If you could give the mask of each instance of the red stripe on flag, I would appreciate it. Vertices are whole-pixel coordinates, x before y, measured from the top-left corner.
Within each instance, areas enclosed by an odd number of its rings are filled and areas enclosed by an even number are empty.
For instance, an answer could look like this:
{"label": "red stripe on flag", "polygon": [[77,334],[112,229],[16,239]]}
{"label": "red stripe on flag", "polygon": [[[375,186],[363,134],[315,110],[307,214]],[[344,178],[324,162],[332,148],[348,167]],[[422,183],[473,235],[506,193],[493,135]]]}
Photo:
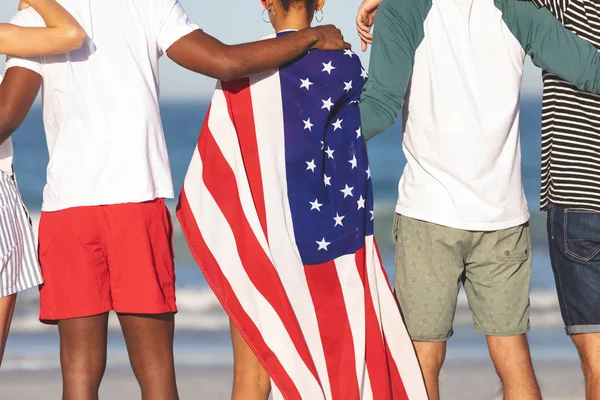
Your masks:
{"label": "red stripe on flag", "polygon": [[312,300],[315,309],[326,362],[333,400],[345,400],[360,399],[360,394],[356,371],[356,364],[353,338],[341,285],[334,260],[323,264],[305,266],[305,271]]}
{"label": "red stripe on flag", "polygon": [[261,168],[257,140],[249,79],[248,78],[235,81],[222,83],[223,91],[226,97],[230,116],[237,132],[245,168],[254,202],[265,236],[268,240],[266,213]]}
{"label": "red stripe on flag", "polygon": [[356,264],[363,283],[365,292],[366,342],[366,361],[374,399],[380,400],[403,399],[407,398],[399,374],[396,378],[400,380],[404,394],[395,394],[398,382],[394,382],[388,362],[390,361],[388,350],[385,344],[381,328],[373,302],[369,284],[368,275],[366,270],[367,266],[364,247],[356,252]]}
{"label": "red stripe on flag", "polygon": [[291,400],[303,400],[296,386],[279,361],[277,357],[266,344],[259,330],[240,304],[236,295],[204,240],[189,205],[184,189],[181,194],[176,214],[193,256],[200,267],[209,285],[233,322],[242,335],[285,398]]}
{"label": "red stripe on flag", "polygon": [[207,125],[200,136],[198,147],[201,159],[206,166],[203,170],[203,181],[228,222],[236,237],[236,246],[243,266],[248,276],[253,284],[271,305],[283,323],[300,356],[317,381],[318,376],[307,345],[291,304],[279,277],[271,261],[264,252],[244,214],[234,173],[224,157]]}

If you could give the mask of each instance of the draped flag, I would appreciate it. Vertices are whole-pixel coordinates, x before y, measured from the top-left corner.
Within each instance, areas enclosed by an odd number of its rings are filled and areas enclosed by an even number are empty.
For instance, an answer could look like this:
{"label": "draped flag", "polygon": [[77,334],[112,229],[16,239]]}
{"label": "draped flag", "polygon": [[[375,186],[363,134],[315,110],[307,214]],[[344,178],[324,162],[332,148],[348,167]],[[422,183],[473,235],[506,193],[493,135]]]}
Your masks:
{"label": "draped flag", "polygon": [[274,399],[335,400],[374,399],[427,399],[418,363],[380,260],[373,235],[373,196],[365,144],[360,133],[359,96],[367,76],[355,54],[348,50],[342,52],[312,52],[277,71],[243,80],[218,84],[184,183],[177,214],[190,247],[209,284],[231,319],[271,376]]}

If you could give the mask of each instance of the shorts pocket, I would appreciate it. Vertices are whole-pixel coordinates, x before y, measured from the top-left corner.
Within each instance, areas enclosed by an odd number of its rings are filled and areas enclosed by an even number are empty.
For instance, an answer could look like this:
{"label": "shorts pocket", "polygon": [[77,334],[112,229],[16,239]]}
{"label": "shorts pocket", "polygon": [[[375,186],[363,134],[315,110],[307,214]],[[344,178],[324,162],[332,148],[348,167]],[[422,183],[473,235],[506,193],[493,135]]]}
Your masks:
{"label": "shorts pocket", "polygon": [[498,231],[497,254],[497,258],[502,261],[526,261],[530,255],[530,236],[529,223],[523,225]]}
{"label": "shorts pocket", "polygon": [[400,232],[400,218],[401,218],[400,214],[395,213],[394,220],[392,230],[392,239],[394,244],[398,244],[398,240]]}
{"label": "shorts pocket", "polygon": [[578,260],[587,262],[592,261],[600,261],[600,213],[592,211],[567,209],[564,213],[564,239],[565,253]]}

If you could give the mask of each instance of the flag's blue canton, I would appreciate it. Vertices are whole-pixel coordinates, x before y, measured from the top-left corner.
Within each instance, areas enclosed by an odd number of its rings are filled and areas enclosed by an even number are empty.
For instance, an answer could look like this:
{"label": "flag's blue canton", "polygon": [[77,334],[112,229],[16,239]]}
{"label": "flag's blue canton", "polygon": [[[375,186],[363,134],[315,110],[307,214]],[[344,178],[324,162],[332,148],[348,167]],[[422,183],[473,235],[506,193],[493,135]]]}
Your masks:
{"label": "flag's blue canton", "polygon": [[286,167],[289,201],[292,215],[295,238],[304,264],[308,265],[324,263],[344,255],[351,254],[363,247],[365,236],[373,234],[373,195],[365,143],[360,132],[360,117],[358,101],[367,75],[356,54],[347,50],[339,52],[312,51],[301,59],[281,69],[280,74],[283,105]]}

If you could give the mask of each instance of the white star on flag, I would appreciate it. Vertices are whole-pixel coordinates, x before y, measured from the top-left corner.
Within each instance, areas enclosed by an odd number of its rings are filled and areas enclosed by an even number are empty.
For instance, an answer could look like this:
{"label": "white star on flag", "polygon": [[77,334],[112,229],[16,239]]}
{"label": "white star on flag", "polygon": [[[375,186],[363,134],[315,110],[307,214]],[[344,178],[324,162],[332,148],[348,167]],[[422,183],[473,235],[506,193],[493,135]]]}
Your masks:
{"label": "white star on flag", "polygon": [[349,162],[351,165],[351,169],[353,169],[357,168],[357,160],[355,154],[351,160],[349,160]]}
{"label": "white star on flag", "polygon": [[373,221],[374,219],[374,211],[370,211],[371,217],[371,219],[369,220]]}
{"label": "white star on flag", "polygon": [[307,170],[311,170],[314,174],[316,166],[315,161],[314,159],[309,162],[308,161],[306,162],[307,166]]}
{"label": "white star on flag", "polygon": [[366,171],[368,178],[369,180],[371,177],[371,175],[370,166]]}
{"label": "white star on flag", "polygon": [[319,142],[321,143],[321,150],[325,149],[324,148],[324,142],[323,141]]}
{"label": "white star on flag", "polygon": [[326,175],[324,175],[324,182],[325,186],[331,186],[331,177],[329,177]]}
{"label": "white star on flag", "polygon": [[357,139],[361,137],[362,135],[360,126],[356,131],[357,135]]}
{"label": "white star on flag", "polygon": [[335,151],[336,150],[332,150],[328,145],[328,149],[325,151],[330,159],[334,159],[333,154]]}
{"label": "white star on flag", "polygon": [[347,93],[353,88],[352,83],[352,81],[348,81],[350,82],[344,82],[345,87],[344,88],[344,89],[346,92]]}
{"label": "white star on flag", "polygon": [[334,131],[339,130],[337,129],[342,129],[342,122],[344,121],[338,118],[332,125],[334,127]]}
{"label": "white star on flag", "polygon": [[363,68],[361,68],[361,78],[362,76],[365,81],[368,77],[368,75],[367,71]]}
{"label": "white star on flag", "polygon": [[335,223],[334,227],[341,226],[343,226],[343,222],[342,222],[345,217],[346,216],[340,216],[339,213],[336,213],[336,217],[334,217]]}
{"label": "white star on flag", "polygon": [[351,58],[352,58],[354,54],[352,50],[346,49],[344,51],[344,55],[349,56]]}
{"label": "white star on flag", "polygon": [[322,100],[323,104],[322,108],[320,109],[325,109],[325,108],[329,111],[331,111],[331,109],[334,105],[333,101],[332,103],[331,100],[331,96],[330,98],[326,100]]}
{"label": "white star on flag", "polygon": [[313,123],[312,125],[310,118],[306,119],[308,120],[303,120],[304,126],[304,130],[308,129],[308,130],[312,132],[312,128],[314,125]]}
{"label": "white star on flag", "polygon": [[325,68],[321,71],[323,72],[327,72],[330,76],[332,70],[337,69],[333,66],[332,65],[332,61],[330,61],[330,62],[326,64],[327,63],[322,63],[324,67]]}
{"label": "white star on flag", "polygon": [[365,200],[361,195],[358,201],[357,200],[358,209],[356,210],[360,210],[361,208],[365,208]]}
{"label": "white star on flag", "polygon": [[314,202],[309,202],[310,205],[311,203],[311,210],[313,210],[315,209],[320,212],[320,207],[324,204],[320,204],[317,199],[316,198]]}
{"label": "white star on flag", "polygon": [[326,241],[324,237],[321,241],[316,241],[316,242],[319,246],[318,251],[323,250],[328,251],[328,246],[332,243]]}
{"label": "white star on flag", "polygon": [[[350,187],[346,184],[344,189],[340,190],[344,195],[344,198],[349,197],[347,196],[353,197],[352,191],[354,188],[355,187]],[[361,197],[362,199],[362,196]]]}
{"label": "white star on flag", "polygon": [[310,86],[314,84],[311,82],[310,82],[309,78],[305,78],[307,79],[300,79],[302,84],[301,84],[300,88],[306,88],[308,92],[310,90]]}

